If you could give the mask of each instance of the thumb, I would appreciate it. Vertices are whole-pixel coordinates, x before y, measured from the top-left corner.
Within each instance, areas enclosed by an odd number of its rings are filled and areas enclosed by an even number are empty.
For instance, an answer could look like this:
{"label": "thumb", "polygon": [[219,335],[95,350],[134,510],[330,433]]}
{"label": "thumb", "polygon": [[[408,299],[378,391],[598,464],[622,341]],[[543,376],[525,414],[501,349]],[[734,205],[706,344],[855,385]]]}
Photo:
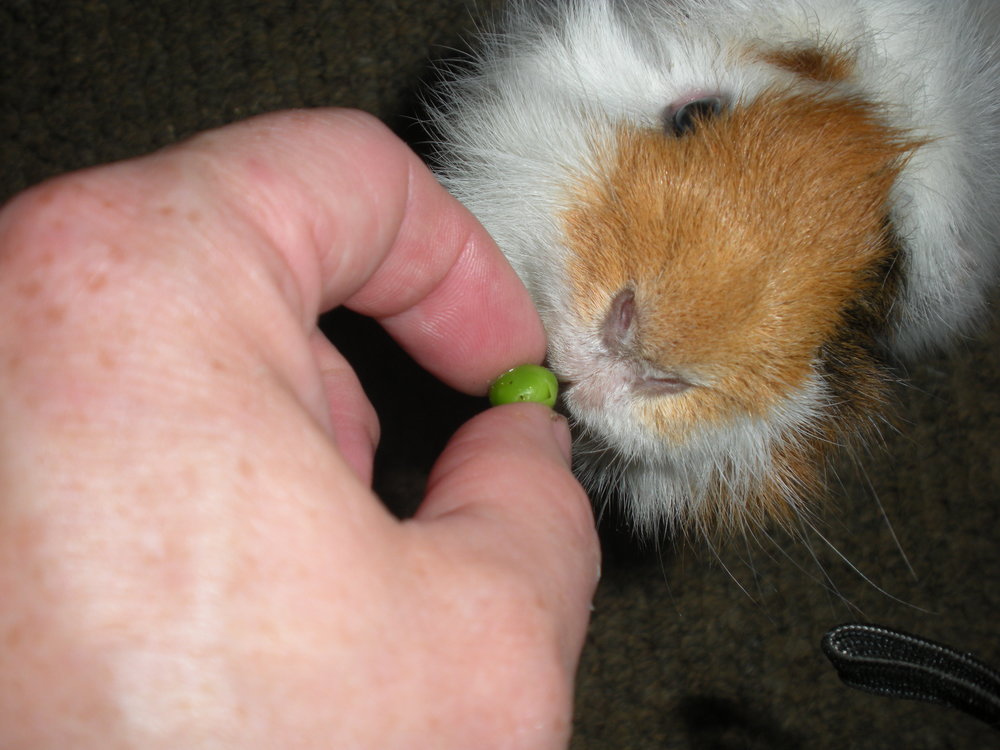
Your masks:
{"label": "thumb", "polygon": [[453,437],[430,474],[426,497],[413,522],[435,536],[436,549],[458,561],[485,562],[509,575],[522,591],[554,618],[558,640],[564,647],[565,666],[573,670],[583,642],[593,594],[599,575],[600,551],[588,496],[569,470],[569,432],[565,419],[542,405],[522,402],[489,409],[466,423]]}

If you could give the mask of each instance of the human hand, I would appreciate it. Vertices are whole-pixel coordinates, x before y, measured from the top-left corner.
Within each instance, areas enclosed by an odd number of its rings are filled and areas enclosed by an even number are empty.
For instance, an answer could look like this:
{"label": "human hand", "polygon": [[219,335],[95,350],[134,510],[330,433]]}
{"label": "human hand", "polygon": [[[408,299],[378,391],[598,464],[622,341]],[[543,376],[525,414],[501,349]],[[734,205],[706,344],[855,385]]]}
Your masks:
{"label": "human hand", "polygon": [[211,132],[151,156],[58,178],[19,196],[0,213],[0,670],[0,748],[556,748],[568,738],[574,675],[600,559],[587,498],[567,469],[567,427],[544,407],[526,403],[487,410],[459,430],[436,465],[416,518],[401,523],[389,515],[368,488],[378,422],[350,366],[316,330],[317,315],[341,303],[378,319],[425,368],[463,392],[484,393],[490,379],[515,363],[541,360],[545,338],[525,291],[483,230],[436,182],[414,155],[373,118],[354,112],[319,111],[266,116]]}

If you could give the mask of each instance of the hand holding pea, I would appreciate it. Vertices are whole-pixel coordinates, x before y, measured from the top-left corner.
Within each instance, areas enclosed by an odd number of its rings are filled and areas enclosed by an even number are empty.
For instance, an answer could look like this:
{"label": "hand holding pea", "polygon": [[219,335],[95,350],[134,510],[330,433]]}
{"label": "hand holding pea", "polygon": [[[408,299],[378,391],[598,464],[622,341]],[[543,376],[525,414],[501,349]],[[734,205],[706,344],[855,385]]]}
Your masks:
{"label": "hand holding pea", "polygon": [[526,293],[480,225],[440,188],[416,157],[377,122],[356,112],[320,111],[267,116],[209,133],[149,157],[57,178],[22,195],[0,212],[0,639],[0,748],[67,748],[559,747],[568,738],[572,683],[598,567],[598,552],[587,498],[568,471],[566,425],[536,403],[489,409],[459,430],[434,468],[423,504],[413,520],[400,523],[386,512],[368,488],[378,422],[351,367],[315,328],[318,314],[341,303],[377,319],[427,369],[460,390],[483,394],[492,378],[514,363],[541,360],[545,338]]}

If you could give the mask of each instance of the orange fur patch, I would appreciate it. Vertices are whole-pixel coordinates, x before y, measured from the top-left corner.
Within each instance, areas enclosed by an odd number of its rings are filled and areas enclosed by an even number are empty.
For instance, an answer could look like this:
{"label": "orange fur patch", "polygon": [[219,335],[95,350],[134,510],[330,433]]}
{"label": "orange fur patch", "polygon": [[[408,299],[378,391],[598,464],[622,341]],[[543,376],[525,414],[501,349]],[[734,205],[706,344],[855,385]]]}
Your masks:
{"label": "orange fur patch", "polygon": [[905,157],[916,145],[884,122],[877,107],[862,99],[772,92],[747,105],[699,124],[694,133],[681,137],[622,125],[597,161],[595,174],[578,178],[563,226],[572,256],[569,269],[576,313],[597,331],[616,292],[629,285],[635,292],[637,334],[630,354],[663,371],[679,374],[697,385],[683,393],[648,400],[641,420],[667,440],[682,441],[692,430],[741,417],[766,418],[770,409],[804,385],[822,348],[845,326],[845,312],[878,280],[872,273],[894,252],[887,225],[887,196]]}

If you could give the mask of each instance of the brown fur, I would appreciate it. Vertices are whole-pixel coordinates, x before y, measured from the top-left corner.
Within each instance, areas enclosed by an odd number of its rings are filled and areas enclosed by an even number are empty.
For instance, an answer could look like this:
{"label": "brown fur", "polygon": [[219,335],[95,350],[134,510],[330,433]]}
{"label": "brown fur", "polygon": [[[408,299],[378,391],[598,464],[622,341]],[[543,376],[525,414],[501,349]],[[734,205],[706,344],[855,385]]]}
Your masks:
{"label": "brown fur", "polygon": [[831,83],[845,81],[853,74],[855,66],[851,56],[828,49],[818,47],[802,46],[762,51],[757,53],[760,59],[775,66],[796,74],[804,78],[823,83]]}
{"label": "brown fur", "polygon": [[[597,162],[595,175],[579,179],[563,224],[572,256],[569,270],[577,315],[598,327],[615,293],[627,286],[635,290],[637,331],[630,355],[696,385],[683,393],[650,399],[640,413],[647,427],[678,444],[696,430],[746,416],[766,419],[771,409],[795,395],[811,376],[823,376],[836,401],[827,424],[813,425],[807,442],[795,435],[774,450],[776,471],[746,508],[751,516],[768,515],[788,506],[789,486],[818,484],[826,447],[869,419],[868,410],[883,399],[885,375],[874,353],[876,331],[884,325],[893,290],[885,281],[897,254],[887,221],[887,196],[904,159],[917,144],[885,124],[877,108],[865,100],[824,95],[771,93],[717,118],[700,123],[694,133],[678,138],[661,132],[622,126]],[[823,63],[804,59],[795,65],[831,77]]]}

